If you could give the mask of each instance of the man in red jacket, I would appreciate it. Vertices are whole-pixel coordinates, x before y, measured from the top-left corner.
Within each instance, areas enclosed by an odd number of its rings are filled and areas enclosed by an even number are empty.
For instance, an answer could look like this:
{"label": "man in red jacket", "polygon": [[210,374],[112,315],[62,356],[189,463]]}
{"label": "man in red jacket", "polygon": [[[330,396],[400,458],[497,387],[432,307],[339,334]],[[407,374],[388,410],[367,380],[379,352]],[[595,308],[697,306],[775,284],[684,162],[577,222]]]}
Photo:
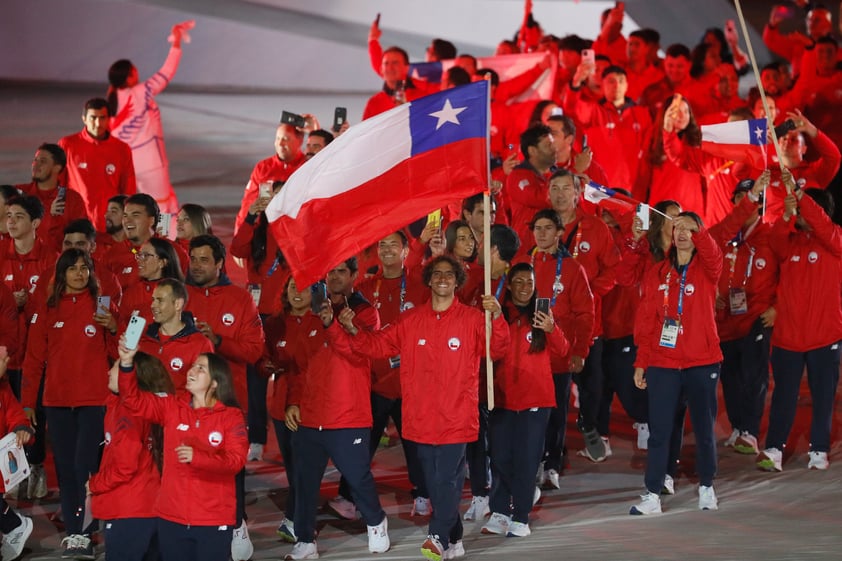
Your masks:
{"label": "man in red jacket", "polygon": [[62,138],[58,143],[65,151],[67,155],[66,176],[60,179],[62,184],[68,185],[80,193],[85,202],[87,214],[95,223],[98,229],[102,230],[104,226],[104,217],[108,199],[117,194],[125,194],[130,195],[136,193],[136,183],[131,148],[125,143],[110,135],[108,124],[110,118],[107,101],[101,98],[94,98],[87,101],[83,111],[82,120],[85,126],[81,132]]}
{"label": "man in red jacket", "polygon": [[[549,206],[547,175],[551,168],[556,162],[556,151],[555,140],[550,128],[544,125],[536,125],[523,132],[520,138],[520,147],[524,161],[513,169],[506,181],[506,185],[503,191],[510,206],[511,214],[511,227],[517,233],[520,240],[531,240],[529,223],[536,211]],[[525,250],[526,244],[521,244],[521,249]]]}
{"label": "man in red jacket", "polygon": [[413,100],[437,90],[420,81],[417,83],[409,78],[409,57],[405,50],[396,46],[392,46],[383,51],[381,62],[381,72],[384,82],[382,90],[370,98],[366,104],[362,116],[364,120],[389,110],[400,104]]}

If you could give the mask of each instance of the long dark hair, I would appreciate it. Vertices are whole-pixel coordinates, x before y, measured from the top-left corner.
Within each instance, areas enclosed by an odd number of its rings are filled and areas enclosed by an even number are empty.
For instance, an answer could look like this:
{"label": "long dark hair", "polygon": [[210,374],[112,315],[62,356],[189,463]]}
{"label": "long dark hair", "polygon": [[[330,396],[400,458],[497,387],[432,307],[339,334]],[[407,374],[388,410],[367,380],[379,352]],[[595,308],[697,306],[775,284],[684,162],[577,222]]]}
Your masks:
{"label": "long dark hair", "polygon": [[181,267],[180,260],[172,243],[162,238],[153,238],[147,240],[154,250],[156,255],[160,259],[165,260],[165,264],[161,272],[161,279],[166,278],[172,278],[184,282],[184,278]]}
{"label": "long dark hair", "polygon": [[198,356],[205,356],[208,361],[208,368],[211,381],[216,381],[217,385],[212,396],[218,401],[229,407],[235,407],[240,408],[234,389],[232,376],[228,362],[221,355],[214,353],[203,353]]}
{"label": "long dark hair", "polygon": [[[700,229],[704,227],[703,219],[696,213],[692,211],[681,211],[678,216],[681,217],[688,217],[692,219]],[[669,252],[669,256],[672,263],[675,268],[678,269],[677,262],[677,249],[674,243]],[[695,255],[696,249],[693,250],[693,255]]]}
{"label": "long dark hair", "polygon": [[[462,220],[456,220],[449,223],[445,231],[445,239],[446,251],[452,255],[456,243],[458,228],[467,228],[471,233],[472,238],[473,236],[473,232],[468,223]],[[472,255],[466,258],[465,261],[470,262],[474,260],[477,254],[477,244],[474,238],[474,249]]]}
{"label": "long dark hair", "polygon": [[666,256],[666,252],[667,248],[661,246],[661,232],[667,220],[665,216],[667,209],[674,206],[681,210],[680,204],[676,201],[667,199],[657,202],[653,207],[657,212],[650,213],[650,227],[646,234],[649,245],[650,254],[656,262],[663,261]]}
{"label": "long dark hair", "polygon": [[[140,351],[134,355],[134,362],[139,389],[152,393],[164,393],[172,395],[176,392],[169,373],[158,358]],[[158,424],[152,424],[150,428],[151,452],[159,472],[162,472],[163,460],[163,428]]]}
{"label": "long dark hair", "polygon": [[[546,333],[543,329],[532,326],[531,331],[531,342],[528,354],[532,354],[539,353],[545,350],[547,342],[546,339]],[[532,296],[528,304],[524,307],[516,306],[521,316],[529,322],[529,325],[533,325],[535,312],[537,295],[537,291],[533,291]],[[508,282],[511,293],[511,283],[515,276],[519,273],[525,272],[534,278],[534,268],[528,263],[523,262],[514,265],[510,270],[508,274]],[[512,318],[508,318],[508,308],[504,307],[503,312],[509,322]]]}
{"label": "long dark hair", "polygon": [[93,261],[88,253],[78,248],[72,248],[66,250],[61,254],[56,263],[54,282],[52,292],[48,298],[47,303],[47,307],[56,307],[67,288],[66,275],[69,268],[74,265],[81,259],[87,267],[90,273],[88,283],[86,288],[95,300],[99,293],[99,285],[95,274]]}
{"label": "long dark hair", "polygon": [[[664,101],[663,107],[658,116],[654,129],[649,157],[650,163],[656,166],[662,165],[667,159],[665,152],[663,140],[663,125],[666,114],[675,96],[671,96]],[[684,130],[678,132],[677,135],[681,140],[690,146],[695,147],[701,146],[701,129],[696,119],[690,104],[685,98],[689,113],[689,122],[687,126]]]}
{"label": "long dark hair", "polygon": [[205,207],[197,204],[187,203],[182,206],[180,210],[186,214],[190,221],[193,229],[194,237],[203,234],[213,234],[212,227],[212,221],[211,216]]}
{"label": "long dark hair", "polygon": [[124,59],[120,59],[112,64],[108,72],[109,87],[107,91],[106,99],[110,116],[116,116],[118,107],[117,92],[118,89],[125,87],[127,79],[134,67],[130,60]]}

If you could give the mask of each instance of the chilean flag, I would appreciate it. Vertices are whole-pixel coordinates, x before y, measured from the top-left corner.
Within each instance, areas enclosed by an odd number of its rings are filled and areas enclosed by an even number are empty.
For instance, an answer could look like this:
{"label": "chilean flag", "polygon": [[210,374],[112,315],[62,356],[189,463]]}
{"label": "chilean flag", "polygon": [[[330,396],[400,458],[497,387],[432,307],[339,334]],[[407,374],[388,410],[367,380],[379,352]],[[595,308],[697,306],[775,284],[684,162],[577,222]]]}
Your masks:
{"label": "chilean flag", "polygon": [[583,196],[584,200],[589,202],[612,213],[616,219],[621,216],[628,215],[634,213],[639,202],[634,199],[612,189],[599,184],[593,181],[589,181],[585,186]]}
{"label": "chilean flag", "polygon": [[747,162],[757,169],[766,169],[767,123],[766,119],[753,119],[703,126],[701,127],[702,137],[702,150],[712,155],[739,162]]}
{"label": "chilean flag", "polygon": [[414,100],[351,127],[294,173],[265,210],[273,233],[291,268],[298,287],[306,286],[324,277],[327,271],[379,240],[436,209],[441,208],[487,189],[489,182],[488,128],[489,124],[489,83],[484,80]]}

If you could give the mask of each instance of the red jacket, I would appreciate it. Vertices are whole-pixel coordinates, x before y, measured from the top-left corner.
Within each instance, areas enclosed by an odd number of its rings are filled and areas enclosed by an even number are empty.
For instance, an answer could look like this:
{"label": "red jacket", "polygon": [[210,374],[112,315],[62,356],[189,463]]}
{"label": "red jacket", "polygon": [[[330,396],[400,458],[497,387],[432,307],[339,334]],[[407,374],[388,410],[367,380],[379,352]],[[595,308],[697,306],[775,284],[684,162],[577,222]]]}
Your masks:
{"label": "red jacket", "polygon": [[[0,431],[4,436],[9,433],[16,432],[20,430],[25,430],[33,436],[35,432],[25,414],[21,405],[15,396],[7,379],[2,379],[0,382]],[[31,439],[28,444],[32,444],[33,440]],[[4,484],[3,489],[7,490]]]}
{"label": "red jacket", "polygon": [[33,182],[26,184],[15,185],[21,192],[27,195],[36,196],[44,206],[44,215],[38,228],[39,235],[54,251],[63,251],[64,229],[71,221],[84,218],[89,218],[84,200],[76,190],[67,188],[65,198],[65,208],[63,214],[51,215],[51,207],[58,194],[58,189],[44,190],[38,189],[37,183]]}
{"label": "red jacket", "polygon": [[266,182],[285,181],[300,167],[308,160],[303,153],[299,153],[292,162],[288,163],[282,160],[276,155],[271,156],[257,163],[252,172],[244,191],[240,209],[237,215],[235,223],[235,234],[245,221],[250,205],[259,197],[259,185]]}
{"label": "red jacket", "polygon": [[[25,360],[23,365],[22,404],[34,409],[42,375],[44,379],[43,406],[58,407],[103,406],[108,395],[107,374],[110,365],[108,356],[116,356],[116,341],[92,319],[96,308],[96,300],[87,292],[76,294],[64,294],[55,307],[43,306],[32,316]],[[112,303],[111,311],[116,314],[116,306]]]}
{"label": "red jacket", "polygon": [[259,360],[263,353],[264,339],[262,324],[252,297],[247,290],[231,284],[227,277],[223,276],[217,285],[205,288],[192,285],[187,286],[189,296],[186,311],[191,311],[196,322],[205,322],[209,324],[214,334],[221,337],[220,344],[215,346],[215,352],[223,356],[229,364],[238,401],[243,410],[247,412],[248,396],[246,377],[246,366]]}
{"label": "red jacket", "polygon": [[503,191],[511,213],[511,226],[519,236],[522,251],[527,247],[532,245],[533,237],[529,225],[536,212],[550,206],[548,178],[537,171],[528,161],[524,161],[512,170],[508,177]]}
{"label": "red jacket", "polygon": [[212,343],[200,332],[196,328],[191,314],[182,312],[182,320],[185,324],[184,328],[176,334],[170,337],[161,336],[160,325],[156,323],[150,323],[139,344],[139,350],[156,357],[161,361],[169,373],[177,393],[185,387],[187,373],[200,354],[215,352]]}
{"label": "red jacket", "polygon": [[[331,326],[331,330],[348,340],[352,350],[371,356],[383,358],[400,354],[401,358],[403,437],[414,442],[435,445],[474,442],[478,436],[479,365],[485,354],[485,321],[483,313],[454,299],[452,305],[442,313],[434,311],[430,302],[404,313],[397,322],[378,332],[360,331],[352,338],[338,325]],[[502,315],[492,323],[491,344],[491,359],[497,360],[503,357],[510,342],[508,325]]]}
{"label": "red jacket", "polygon": [[263,315],[269,315],[280,313],[283,309],[281,297],[290,276],[290,270],[287,264],[279,254],[279,249],[271,230],[266,231],[266,255],[261,265],[255,269],[251,253],[251,245],[256,228],[262,219],[248,214],[245,220],[233,238],[229,248],[232,256],[244,259],[249,284],[260,286],[260,297],[258,305],[259,312]]}
{"label": "red jacket", "polygon": [[81,132],[61,138],[58,143],[67,153],[67,165],[60,179],[60,184],[67,185],[77,191],[85,202],[88,217],[92,220],[98,231],[104,231],[107,202],[110,198],[119,194],[132,195],[136,193],[136,181],[131,149],[128,145],[109,134],[104,140],[97,140],[90,136],[85,128]]}
{"label": "red jacket", "polygon": [[[722,268],[722,253],[707,230],[702,229],[693,236],[696,252],[686,269],[681,327],[675,348],[660,347],[660,338],[666,318],[677,319],[681,275],[673,265],[672,260],[668,258],[649,269],[642,285],[643,294],[635,328],[635,342],[638,347],[635,367],[646,369],[650,366],[674,369],[683,369],[717,363],[723,359],[716,330],[714,313],[717,285]],[[668,285],[668,303],[666,313],[664,303],[664,288]]]}
{"label": "red jacket", "polygon": [[[370,403],[371,373],[371,361],[363,354],[352,352],[347,342],[336,335],[344,332],[337,323],[325,333],[326,341],[309,358],[306,369],[302,373],[299,384],[294,385],[288,404],[299,405],[302,425],[311,428],[328,429],[371,427],[372,423]],[[359,293],[353,293],[347,301],[356,314],[355,323],[362,331],[380,329],[379,314]],[[345,303],[340,306],[334,305],[334,314],[338,315]]]}
{"label": "red jacket", "polygon": [[137,315],[145,319],[148,325],[154,321],[151,310],[152,296],[154,290],[162,279],[151,281],[141,278],[134,283],[125,290],[120,305],[120,314],[119,321],[121,326],[120,331],[124,330],[128,323],[129,319],[132,315]]}
{"label": "red jacket", "polygon": [[[122,368],[119,378],[120,398],[127,408],[138,416],[162,426],[164,431],[163,475],[156,508],[158,517],[178,524],[204,526],[233,525],[236,520],[236,504],[235,475],[244,467],[248,451],[248,438],[244,415],[240,409],[217,402],[211,407],[193,409],[191,396],[186,392],[179,396],[160,396],[139,390],[134,369],[126,370]],[[175,448],[181,445],[193,447],[193,460],[189,463],[179,463]]]}
{"label": "red jacket", "polygon": [[106,411],[104,419],[104,446],[99,471],[91,476],[89,483],[92,515],[98,519],[109,520],[128,518],[156,518],[155,503],[160,490],[160,475],[149,446],[150,423],[142,418],[134,416],[117,395],[111,394],[106,399]]}
{"label": "red jacket", "polygon": [[[142,246],[135,246],[130,240],[126,239],[113,245],[102,257],[101,261],[107,269],[113,273],[119,282],[124,293],[133,285],[141,281],[138,273],[137,260],[136,256]],[[179,244],[166,240],[172,245],[178,258],[182,273],[186,276],[189,264],[189,257]]]}
{"label": "red jacket", "polygon": [[[430,295],[429,288],[425,287],[419,273],[411,271],[398,278],[392,279],[384,279],[381,271],[374,276],[364,281],[357,286],[357,290],[368,300],[379,313],[382,329],[397,321],[402,311],[406,311],[421,305],[428,300]],[[400,399],[401,395],[400,376],[400,367],[391,367],[392,357],[388,359],[372,359],[372,372],[371,391],[389,399]],[[404,296],[401,295],[403,285]]]}
{"label": "red jacket", "polygon": [[626,249],[627,243],[631,235],[618,229],[612,230],[615,244],[620,251],[621,259],[616,268],[617,276],[617,284],[602,298],[602,309],[603,333],[606,340],[619,339],[633,335],[635,319],[640,301],[640,279],[636,275],[635,268],[641,257]]}
{"label": "red jacket", "polygon": [[19,322],[19,314],[15,300],[11,290],[4,284],[0,283],[0,346],[5,346],[9,357],[17,356],[20,351],[20,347],[24,346],[21,336]]}
{"label": "red jacket", "polygon": [[[687,170],[666,158],[660,165],[653,165],[647,161],[641,166],[641,184],[649,187],[647,202],[652,206],[663,200],[671,199],[677,201],[683,211],[692,211],[698,214],[707,225],[711,223],[706,213],[705,198],[703,191],[703,183],[699,173],[693,170]],[[634,194],[642,196],[643,192],[639,192]]]}
{"label": "red jacket", "polygon": [[842,339],[842,299],[840,293],[842,246],[842,231],[808,196],[803,196],[798,205],[799,213],[813,230],[808,232],[795,230],[793,218],[788,222],[779,219],[772,228],[769,241],[780,262],[780,278],[777,291],[777,314],[772,340],[774,346],[797,352],[805,352],[835,343]]}
{"label": "red jacket", "polygon": [[541,352],[529,353],[532,337],[532,327],[528,317],[523,314],[509,301],[506,306],[509,318],[508,322],[511,341],[503,358],[495,364],[494,383],[495,407],[516,411],[521,411],[538,407],[556,407],[555,391],[550,358],[551,354],[564,358],[569,352],[569,344],[560,325],[556,325],[552,332],[546,334],[546,346]]}
{"label": "red jacket", "polygon": [[[387,111],[397,106],[394,100],[393,93],[384,83],[382,90],[369,98],[363,111],[362,118],[364,120]],[[428,84],[421,80],[413,82],[410,78],[406,80],[405,96],[407,101],[412,101],[419,98],[436,92],[439,84]]]}

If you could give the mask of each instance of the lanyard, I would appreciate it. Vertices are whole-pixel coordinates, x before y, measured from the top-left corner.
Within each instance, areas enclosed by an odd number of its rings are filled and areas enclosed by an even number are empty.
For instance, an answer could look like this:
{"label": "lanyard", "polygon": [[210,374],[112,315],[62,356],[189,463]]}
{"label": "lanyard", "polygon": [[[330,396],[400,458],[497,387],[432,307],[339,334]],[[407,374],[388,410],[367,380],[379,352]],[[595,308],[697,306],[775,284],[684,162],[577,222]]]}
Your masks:
{"label": "lanyard", "polygon": [[505,272],[500,278],[498,282],[498,285],[495,293],[495,297],[498,301],[499,302],[503,288],[504,287],[507,274]]}
{"label": "lanyard", "polygon": [[[551,309],[555,307],[557,296],[563,291],[563,286],[561,282],[562,266],[563,253],[561,248],[556,248],[556,268],[554,280],[552,287],[552,296],[550,300],[550,307]],[[531,263],[534,269],[535,256],[538,251],[537,247],[533,249],[531,256]]]}
{"label": "lanyard", "polygon": [[[681,276],[679,282],[679,291],[677,307],[678,323],[681,324],[681,319],[683,311],[683,300],[685,289],[687,272],[689,265],[683,265],[683,269],[679,268],[681,271]],[[664,317],[669,317],[668,310],[670,283],[672,273],[672,269],[666,274],[663,305],[664,307]]]}
{"label": "lanyard", "polygon": [[579,246],[581,242],[583,234],[580,222],[576,227],[569,237],[567,239],[565,245],[570,252],[571,248],[571,242],[575,236],[575,241],[573,244],[572,255],[574,259],[578,257],[579,251]]}
{"label": "lanyard", "polygon": [[[730,261],[728,285],[729,289],[733,286],[733,282],[735,271],[737,258],[740,246],[744,244],[746,240],[759,222],[758,218],[746,231],[744,235],[741,230],[730,243],[732,247],[731,254],[729,258]],[[756,251],[755,247],[749,246],[750,255],[748,260],[745,275],[741,285],[744,287],[751,276],[753,262]]]}
{"label": "lanyard", "polygon": [[280,257],[276,256],[276,257],[271,266],[267,272],[267,278],[272,276],[279,266],[280,262]]}
{"label": "lanyard", "polygon": [[[406,288],[406,273],[404,269],[402,269],[402,273],[401,280],[399,298],[399,313],[404,312],[404,306],[407,289]],[[373,295],[374,301],[374,309],[380,309],[379,293],[383,277],[378,277]]]}

